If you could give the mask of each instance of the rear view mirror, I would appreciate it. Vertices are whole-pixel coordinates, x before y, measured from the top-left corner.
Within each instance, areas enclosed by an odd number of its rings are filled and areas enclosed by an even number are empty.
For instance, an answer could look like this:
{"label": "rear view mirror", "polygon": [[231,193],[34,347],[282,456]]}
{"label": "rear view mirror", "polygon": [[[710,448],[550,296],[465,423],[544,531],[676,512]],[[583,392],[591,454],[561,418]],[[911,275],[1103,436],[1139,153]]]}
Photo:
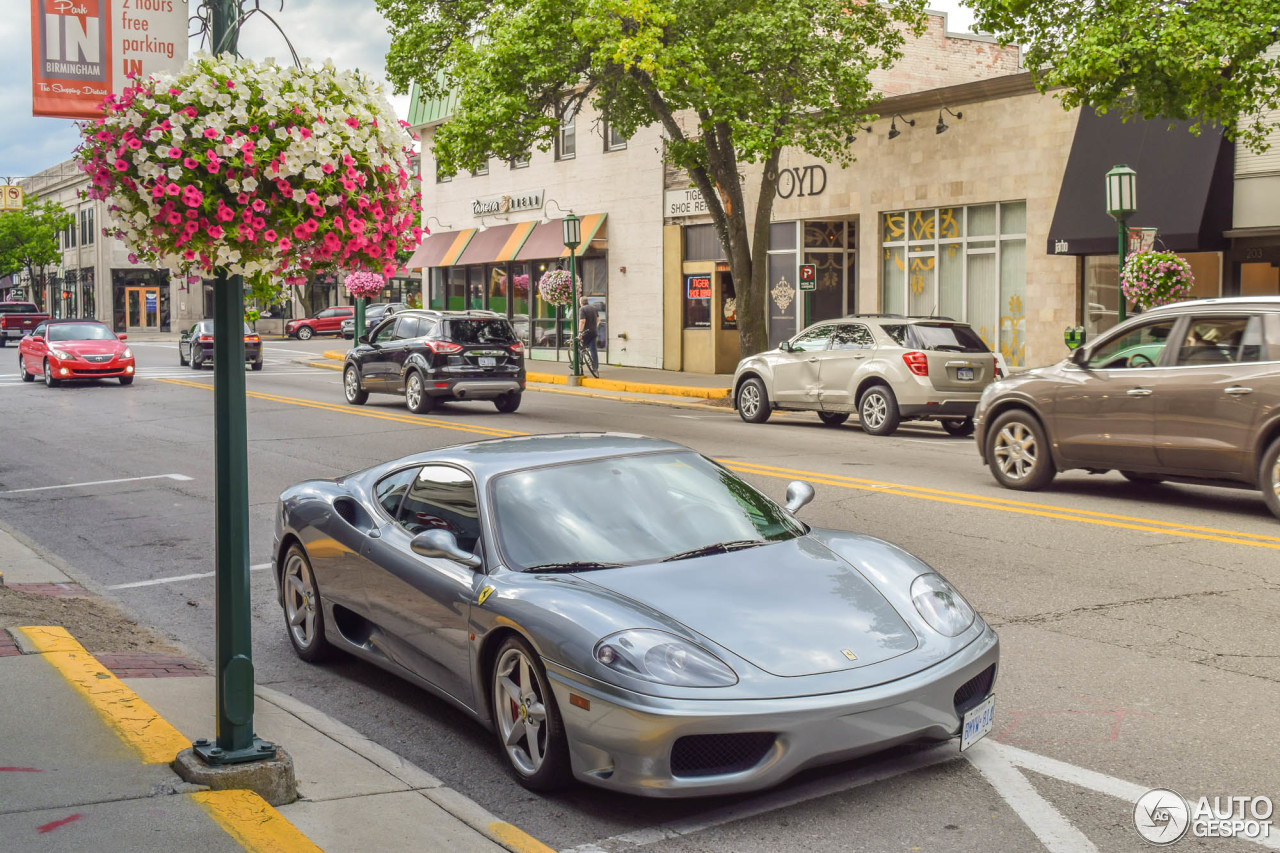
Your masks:
{"label": "rear view mirror", "polygon": [[789,513],[794,514],[811,501],[815,494],[815,490],[809,483],[799,480],[790,482],[786,491],[786,502],[785,507]]}
{"label": "rear view mirror", "polygon": [[448,559],[473,569],[480,567],[481,561],[478,556],[461,548],[452,532],[441,529],[429,529],[415,536],[410,545],[411,549],[420,556]]}

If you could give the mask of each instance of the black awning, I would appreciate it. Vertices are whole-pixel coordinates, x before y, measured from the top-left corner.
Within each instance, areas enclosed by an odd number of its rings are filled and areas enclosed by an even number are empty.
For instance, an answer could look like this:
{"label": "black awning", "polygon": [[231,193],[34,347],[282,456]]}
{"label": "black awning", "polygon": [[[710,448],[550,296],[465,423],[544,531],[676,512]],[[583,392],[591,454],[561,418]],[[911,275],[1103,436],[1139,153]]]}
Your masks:
{"label": "black awning", "polygon": [[1116,112],[1100,115],[1086,106],[1081,111],[1049,235],[1047,252],[1060,255],[1096,255],[1117,253],[1117,224],[1106,212],[1104,181],[1106,173],[1117,164],[1126,164],[1137,172],[1137,212],[1127,221],[1130,227],[1158,227],[1158,245],[1176,252],[1217,251],[1229,246],[1222,233],[1231,226],[1233,182],[1233,147],[1217,128],[1205,128],[1197,138],[1188,131],[1191,122],[1132,119],[1125,123]]}

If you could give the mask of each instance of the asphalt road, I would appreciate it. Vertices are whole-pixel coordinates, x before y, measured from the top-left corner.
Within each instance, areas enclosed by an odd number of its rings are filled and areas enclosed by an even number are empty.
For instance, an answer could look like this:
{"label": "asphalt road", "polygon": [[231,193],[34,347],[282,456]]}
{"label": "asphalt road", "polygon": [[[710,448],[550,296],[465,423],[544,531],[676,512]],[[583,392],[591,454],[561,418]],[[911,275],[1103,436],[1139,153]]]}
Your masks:
{"label": "asphalt road", "polygon": [[[424,417],[412,416],[395,397],[373,397],[365,408],[344,405],[338,374],[301,363],[334,342],[267,344],[267,370],[248,374],[251,561],[268,563],[276,498],[282,489],[305,478],[334,476],[423,449],[513,432],[618,430],[671,438],[728,463],[778,500],[791,478],[813,481],[818,496],[801,514],[811,525],[856,529],[903,545],[945,573],[1000,632],[1003,650],[993,742],[960,758],[956,746],[901,750],[867,761],[808,772],[772,791],[745,797],[658,803],[579,787],[552,797],[533,796],[511,780],[492,735],[443,703],[373,667],[347,659],[319,668],[298,661],[287,641],[268,571],[253,571],[254,654],[258,681],[306,701],[409,759],[553,848],[579,851],[1021,850],[1118,851],[1147,849],[1132,826],[1135,792],[1166,786],[1187,796],[1280,796],[1276,753],[1280,699],[1280,525],[1251,492],[1196,487],[1132,485],[1117,475],[1062,475],[1048,491],[1029,495],[1001,490],[980,465],[971,440],[950,437],[934,426],[907,426],[891,439],[866,436],[855,426],[825,427],[813,416],[789,415],[759,426],[742,423],[732,411],[677,408],[530,391],[516,415],[500,415],[489,403],[452,404]],[[209,660],[214,653],[212,577],[166,580],[213,571],[212,374],[178,369],[175,344],[132,342],[140,362],[138,383],[50,388],[24,382],[0,367],[0,408],[5,438],[0,460],[0,518],[57,554],[151,625]],[[1178,850],[1260,850],[1244,840],[1184,839]]]}

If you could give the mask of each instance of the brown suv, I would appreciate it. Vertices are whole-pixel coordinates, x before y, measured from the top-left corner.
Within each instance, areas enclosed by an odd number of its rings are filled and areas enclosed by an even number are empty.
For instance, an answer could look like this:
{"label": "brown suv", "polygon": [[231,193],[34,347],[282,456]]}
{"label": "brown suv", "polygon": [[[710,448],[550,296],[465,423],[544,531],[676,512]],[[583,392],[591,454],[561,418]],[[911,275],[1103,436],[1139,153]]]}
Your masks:
{"label": "brown suv", "polygon": [[1107,332],[1059,364],[1018,374],[988,386],[980,399],[975,416],[977,448],[998,482],[1011,489],[1030,490],[1045,487],[1060,469],[1082,468],[1099,473],[1115,469],[1132,481],[1157,482],[1161,480],[1259,488],[1272,512],[1280,517],[1280,297],[1202,299],[1152,309]]}

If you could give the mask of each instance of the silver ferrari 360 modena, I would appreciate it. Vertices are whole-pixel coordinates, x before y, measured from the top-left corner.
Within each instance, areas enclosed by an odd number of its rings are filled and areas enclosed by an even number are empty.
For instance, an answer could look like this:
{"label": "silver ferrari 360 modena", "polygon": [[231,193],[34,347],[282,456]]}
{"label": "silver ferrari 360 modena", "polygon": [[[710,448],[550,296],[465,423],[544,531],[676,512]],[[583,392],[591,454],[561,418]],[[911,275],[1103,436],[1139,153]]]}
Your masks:
{"label": "silver ferrari 360 modena", "polygon": [[814,494],[812,487],[795,481],[782,508],[721,464],[676,443],[624,434],[575,434],[496,439],[420,453],[335,479],[305,481],[280,496],[273,566],[289,639],[303,660],[318,661],[336,647],[385,668],[446,699],[492,728],[519,782],[546,791],[576,779],[605,788],[656,797],[726,794],[772,786],[806,767],[848,759],[909,741],[960,738],[962,749],[991,730],[999,646],[996,634],[945,579],[925,563],[887,542],[850,532],[810,528],[793,516]]}

